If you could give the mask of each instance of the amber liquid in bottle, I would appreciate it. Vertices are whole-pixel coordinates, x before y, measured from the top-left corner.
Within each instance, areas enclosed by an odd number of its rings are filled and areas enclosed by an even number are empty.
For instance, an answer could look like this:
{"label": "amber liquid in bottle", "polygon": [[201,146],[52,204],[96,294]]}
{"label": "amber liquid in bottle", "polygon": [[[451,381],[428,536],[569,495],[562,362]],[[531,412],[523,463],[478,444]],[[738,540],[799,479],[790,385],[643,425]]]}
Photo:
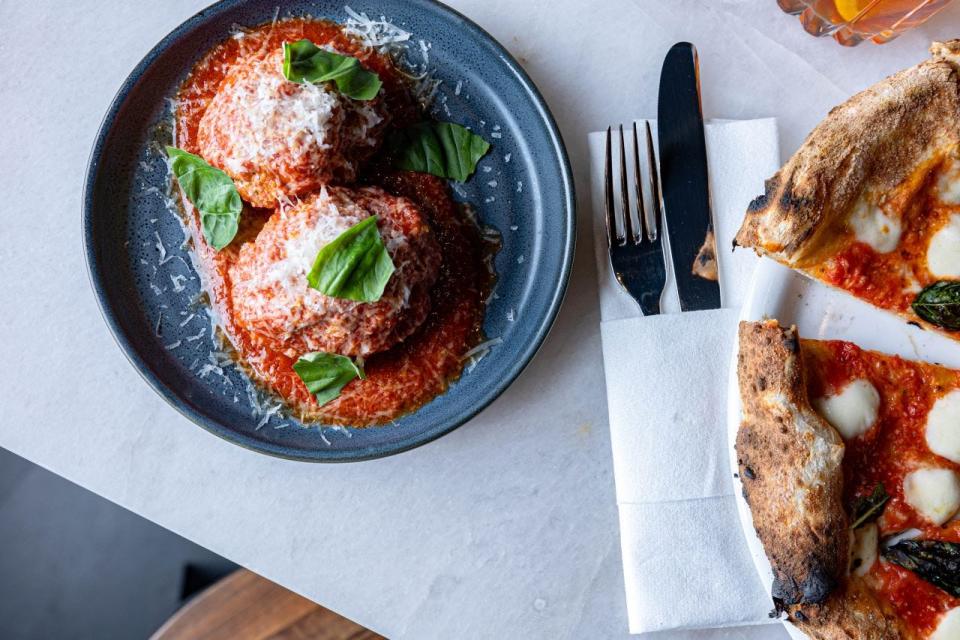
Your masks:
{"label": "amber liquid in bottle", "polygon": [[891,40],[904,31],[925,22],[952,0],[777,0],[780,8],[789,13],[798,15],[803,26],[809,33],[818,36],[832,35],[840,44],[852,46],[869,39],[880,44]]}

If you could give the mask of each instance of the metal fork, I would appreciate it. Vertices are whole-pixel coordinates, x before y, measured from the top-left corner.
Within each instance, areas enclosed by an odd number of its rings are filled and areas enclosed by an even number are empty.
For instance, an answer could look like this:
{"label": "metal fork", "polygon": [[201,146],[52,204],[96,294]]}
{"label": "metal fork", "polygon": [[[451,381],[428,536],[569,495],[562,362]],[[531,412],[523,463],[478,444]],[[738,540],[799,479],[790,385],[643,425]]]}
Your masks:
{"label": "metal fork", "polygon": [[634,178],[637,207],[637,224],[635,229],[629,200],[628,183],[623,127],[619,125],[620,139],[620,191],[621,205],[618,225],[618,213],[614,198],[614,183],[612,163],[612,128],[608,126],[606,142],[605,187],[606,228],[611,263],[618,282],[638,303],[644,315],[660,314],[660,302],[666,279],[666,270],[661,229],[662,210],[656,159],[649,122],[646,122],[646,148],[653,215],[648,217],[643,195],[637,126],[635,121],[633,127],[633,144]]}

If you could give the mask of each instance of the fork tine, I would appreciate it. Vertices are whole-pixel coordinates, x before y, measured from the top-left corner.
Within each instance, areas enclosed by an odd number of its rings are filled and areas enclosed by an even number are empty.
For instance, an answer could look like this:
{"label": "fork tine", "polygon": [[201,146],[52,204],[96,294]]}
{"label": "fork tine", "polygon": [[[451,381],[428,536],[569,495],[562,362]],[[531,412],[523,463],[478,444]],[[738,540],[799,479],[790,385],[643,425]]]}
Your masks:
{"label": "fork tine", "polygon": [[637,205],[638,229],[634,242],[638,243],[642,242],[645,236],[649,235],[649,224],[643,196],[641,167],[640,161],[637,124],[635,120],[632,125],[633,134],[634,178],[635,192]]}
{"label": "fork tine", "polygon": [[659,179],[657,166],[658,162],[654,149],[653,139],[649,122],[645,120],[646,128],[647,154],[648,155],[650,170],[650,184],[652,200],[653,214],[653,218],[648,230],[648,236],[651,241],[656,240],[659,235],[662,222],[662,205],[659,184]]}
{"label": "fork tine", "polygon": [[604,177],[605,189],[606,229],[608,242],[608,246],[616,246],[622,244],[622,239],[619,234],[617,228],[613,189],[612,160],[612,128],[608,127],[607,132],[605,154],[605,172]]}
{"label": "fork tine", "polygon": [[625,148],[623,127],[621,123],[619,126],[620,142],[619,148],[620,160],[620,192],[625,240],[632,243],[636,243],[636,236],[633,229],[632,218],[629,203],[629,197]]}

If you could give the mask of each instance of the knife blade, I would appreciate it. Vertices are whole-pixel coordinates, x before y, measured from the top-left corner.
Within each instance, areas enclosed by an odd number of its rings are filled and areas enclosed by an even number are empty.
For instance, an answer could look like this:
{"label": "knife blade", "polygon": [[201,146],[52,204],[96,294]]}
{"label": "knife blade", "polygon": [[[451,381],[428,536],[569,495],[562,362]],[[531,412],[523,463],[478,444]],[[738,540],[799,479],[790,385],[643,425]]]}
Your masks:
{"label": "knife blade", "polygon": [[683,311],[720,308],[721,304],[716,268],[716,253],[711,211],[706,152],[700,94],[698,61],[696,49],[692,43],[681,42],[672,46],[665,57],[660,78],[658,104],[658,139],[661,186],[668,236],[681,307]]}

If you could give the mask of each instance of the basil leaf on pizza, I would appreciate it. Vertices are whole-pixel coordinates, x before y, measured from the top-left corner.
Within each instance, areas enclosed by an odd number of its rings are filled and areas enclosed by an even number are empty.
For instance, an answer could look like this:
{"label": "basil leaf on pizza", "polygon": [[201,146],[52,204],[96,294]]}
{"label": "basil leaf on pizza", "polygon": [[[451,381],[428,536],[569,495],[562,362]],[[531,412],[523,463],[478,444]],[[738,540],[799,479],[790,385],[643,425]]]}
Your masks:
{"label": "basil leaf on pizza", "polygon": [[883,550],[884,558],[915,573],[919,577],[956,597],[960,597],[960,544],[956,543],[936,540],[904,540]]}
{"label": "basil leaf on pizza", "polygon": [[883,483],[878,483],[870,495],[860,498],[854,506],[853,521],[850,528],[856,529],[879,518],[889,498]]}
{"label": "basil leaf on pizza", "polygon": [[939,281],[923,289],[917,296],[912,305],[914,312],[923,319],[937,326],[950,330],[960,330],[960,281]]}

